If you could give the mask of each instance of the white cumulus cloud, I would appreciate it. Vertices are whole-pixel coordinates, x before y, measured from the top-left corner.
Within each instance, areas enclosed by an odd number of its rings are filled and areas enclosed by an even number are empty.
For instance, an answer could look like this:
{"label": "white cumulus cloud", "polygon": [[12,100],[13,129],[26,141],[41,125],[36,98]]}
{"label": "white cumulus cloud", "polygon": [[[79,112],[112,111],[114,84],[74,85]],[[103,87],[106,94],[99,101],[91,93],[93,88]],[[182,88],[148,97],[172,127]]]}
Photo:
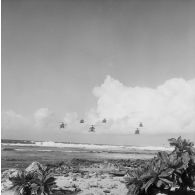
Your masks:
{"label": "white cumulus cloud", "polygon": [[[167,81],[155,88],[143,87],[136,87],[126,86],[119,81],[109,76],[107,76],[102,85],[98,86],[93,89],[93,93],[97,100],[97,105],[89,110],[84,117],[86,123],[80,123],[80,118],[76,112],[69,113],[65,113],[63,120],[58,118],[55,113],[47,108],[39,108],[31,117],[23,116],[11,110],[2,112],[2,135],[5,137],[10,137],[14,138],[23,135],[27,138],[30,136],[33,137],[55,137],[57,134],[70,131],[88,133],[88,130],[91,124],[94,124],[96,128],[96,133],[105,134],[126,134],[133,133],[141,121],[144,126],[140,131],[144,134],[174,133],[191,134],[195,133],[195,79],[187,80],[180,78],[174,78]],[[59,129],[59,125],[61,121],[67,124],[66,129]],[[102,123],[103,118],[107,118],[107,123]]]}
{"label": "white cumulus cloud", "polygon": [[[110,125],[107,128],[107,133],[127,133],[134,130],[139,124],[139,122],[143,122],[144,126],[142,131],[145,133],[193,133],[195,130],[195,79],[189,80],[187,81],[181,78],[174,78],[169,80],[155,88],[143,87],[136,87],[126,86],[119,81],[108,76],[107,76],[103,84],[100,86],[94,88],[93,93],[97,99],[97,107],[95,112],[98,119],[106,118],[110,121]],[[89,113],[89,115],[96,116],[93,114]]]}

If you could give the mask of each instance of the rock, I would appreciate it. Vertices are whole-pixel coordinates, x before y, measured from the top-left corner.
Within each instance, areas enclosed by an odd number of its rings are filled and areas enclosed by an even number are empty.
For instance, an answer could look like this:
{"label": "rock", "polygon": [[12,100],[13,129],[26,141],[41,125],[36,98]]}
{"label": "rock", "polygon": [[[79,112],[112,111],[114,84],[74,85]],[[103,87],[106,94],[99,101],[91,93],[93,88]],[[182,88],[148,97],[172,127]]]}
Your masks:
{"label": "rock", "polygon": [[89,173],[89,177],[97,177],[99,175],[95,172],[93,173]]}
{"label": "rock", "polygon": [[122,177],[126,175],[126,171],[113,171],[109,173],[113,175],[113,176]]}
{"label": "rock", "polygon": [[8,179],[7,180],[1,183],[1,192],[7,191],[8,190],[13,186],[12,182]]}
{"label": "rock", "polygon": [[45,170],[43,169],[47,168],[41,164],[40,163],[35,161],[36,162],[32,162],[25,170],[28,172],[35,172],[40,170],[41,169]]}
{"label": "rock", "polygon": [[101,189],[103,189],[103,186],[101,185],[98,187]]}
{"label": "rock", "polygon": [[19,171],[18,169],[10,169],[8,170],[7,170],[2,173],[1,184],[1,192],[3,192],[9,190],[13,185],[11,181],[8,179],[11,178],[16,177],[18,175]]}
{"label": "rock", "polygon": [[72,178],[72,181],[76,181],[77,179],[76,175],[75,177],[74,175]]}
{"label": "rock", "polygon": [[105,175],[101,175],[101,179],[105,179],[107,177]]}
{"label": "rock", "polygon": [[91,182],[90,185],[90,187],[98,187],[98,183],[96,182]]}
{"label": "rock", "polygon": [[110,193],[110,190],[105,190],[102,192],[106,193]]}
{"label": "rock", "polygon": [[8,179],[12,177],[16,177],[19,171],[18,169],[11,169],[4,171],[2,174],[1,179],[2,181]]}
{"label": "rock", "polygon": [[64,177],[68,177],[69,176],[68,173],[63,174]]}
{"label": "rock", "polygon": [[112,184],[108,186],[108,189],[112,189],[117,188],[118,185],[116,184]]}
{"label": "rock", "polygon": [[64,187],[66,186],[62,187],[57,186],[57,187],[52,190],[55,192],[64,192],[65,194],[68,193],[78,192],[82,190],[77,186],[75,185],[71,187]]}
{"label": "rock", "polygon": [[88,179],[89,177],[89,175],[87,174],[83,176],[84,179]]}

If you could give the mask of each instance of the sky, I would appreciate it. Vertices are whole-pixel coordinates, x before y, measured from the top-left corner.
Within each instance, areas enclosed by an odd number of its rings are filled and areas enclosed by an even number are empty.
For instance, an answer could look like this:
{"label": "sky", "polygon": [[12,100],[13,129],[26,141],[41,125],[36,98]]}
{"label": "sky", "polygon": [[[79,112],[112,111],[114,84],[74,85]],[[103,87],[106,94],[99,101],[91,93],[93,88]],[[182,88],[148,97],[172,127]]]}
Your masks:
{"label": "sky", "polygon": [[[195,22],[195,1],[189,0],[110,0],[2,0],[2,126],[2,137],[6,138],[63,140],[100,142],[103,137],[128,135],[134,131],[141,120],[144,124],[143,134],[194,134],[195,124],[193,120],[195,116]],[[93,139],[94,135],[87,133],[88,127],[92,123],[97,125],[98,139]],[[58,127],[59,121],[65,121],[68,125],[66,129],[58,134]],[[100,120],[106,116],[108,123],[103,127]],[[85,126],[80,126],[79,119],[86,118]]]}

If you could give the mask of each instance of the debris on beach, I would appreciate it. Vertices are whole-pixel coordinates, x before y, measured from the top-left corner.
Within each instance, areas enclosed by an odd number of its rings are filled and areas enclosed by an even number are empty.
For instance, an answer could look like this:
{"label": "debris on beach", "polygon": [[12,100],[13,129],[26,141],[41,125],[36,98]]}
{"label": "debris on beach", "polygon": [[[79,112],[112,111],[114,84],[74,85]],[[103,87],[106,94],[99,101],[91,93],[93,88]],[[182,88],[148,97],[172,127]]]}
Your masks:
{"label": "debris on beach", "polygon": [[[122,195],[127,193],[127,189],[124,183],[122,183],[120,178],[116,176],[115,178],[112,177],[112,173],[114,170],[117,171],[115,165],[106,161],[106,165],[104,162],[93,162],[85,160],[74,159],[69,165],[62,163],[60,167],[52,168],[53,173],[55,173],[56,183],[52,190],[53,194],[75,194],[84,195],[89,194],[98,195],[109,194],[116,195],[120,194]],[[6,192],[13,185],[9,179],[16,176],[19,170],[15,169],[11,169],[3,172],[2,188],[2,192]],[[37,162],[32,162],[24,171],[29,173],[38,172],[40,168],[44,169],[47,167]],[[59,172],[66,170],[64,174]]]}
{"label": "debris on beach", "polygon": [[[174,172],[173,165],[176,166],[176,170],[183,171],[183,173],[189,171],[188,175],[192,182],[194,182],[194,173],[195,151],[192,143],[188,141],[179,138],[177,139],[171,139],[170,143],[175,146],[175,150],[171,153],[165,152],[159,152],[155,158],[146,160],[141,159],[115,160],[95,160],[73,159],[69,161],[55,163],[53,164],[48,164],[44,165],[38,162],[33,162],[25,169],[23,171],[28,174],[29,173],[33,174],[36,173],[40,176],[42,171],[47,170],[55,177],[50,180],[52,181],[51,194],[56,195],[61,195],[65,194],[74,195],[108,195],[106,194],[115,195],[124,195],[131,194],[140,195],[137,190],[142,189],[141,193],[148,190],[153,191],[152,186],[161,187],[166,182],[171,193],[177,192],[177,188],[180,184],[179,182],[176,187],[174,184],[172,174],[177,174]],[[10,188],[12,184],[13,178],[17,178],[18,175],[22,170],[17,169],[10,169],[2,172],[2,195],[11,195]],[[194,183],[190,183],[192,188],[185,193],[192,195],[194,193]],[[159,190],[151,193],[157,195],[157,194],[162,195],[163,189]],[[189,181],[184,178],[181,178],[183,183]],[[140,181],[143,183],[140,189]],[[150,179],[145,183],[146,178]],[[171,162],[173,166],[169,167]]]}
{"label": "debris on beach", "polygon": [[10,178],[14,177],[18,174],[19,170],[17,169],[12,168],[14,169],[9,169],[4,171],[1,175],[1,192],[7,191],[10,187],[11,188],[13,184],[12,183],[9,179]]}

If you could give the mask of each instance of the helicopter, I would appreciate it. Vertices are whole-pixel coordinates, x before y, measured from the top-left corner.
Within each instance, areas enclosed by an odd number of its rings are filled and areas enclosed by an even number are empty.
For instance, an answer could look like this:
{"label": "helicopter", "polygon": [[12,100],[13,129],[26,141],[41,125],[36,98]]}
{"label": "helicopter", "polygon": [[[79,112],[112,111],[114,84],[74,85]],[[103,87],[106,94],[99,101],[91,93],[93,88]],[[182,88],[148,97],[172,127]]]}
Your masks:
{"label": "helicopter", "polygon": [[[67,124],[63,122],[60,122],[59,128],[62,129],[66,128]],[[95,128],[94,125],[91,125],[89,128],[89,132],[95,132]],[[107,119],[105,118],[100,122],[105,123],[107,123]],[[83,118],[82,120],[81,118],[80,123],[85,123],[86,122]],[[99,123],[99,125],[100,125],[100,124]]]}
{"label": "helicopter", "polygon": [[136,135],[140,134],[140,130],[138,128],[135,130],[135,134],[138,134]]}
{"label": "helicopter", "polygon": [[102,121],[102,123],[106,123],[108,121],[104,118]]}
{"label": "helicopter", "polygon": [[59,126],[60,129],[65,128],[66,124],[63,122],[61,122]]}
{"label": "helicopter", "polygon": [[89,132],[95,132],[95,128],[94,125],[91,125],[90,129],[89,127]]}
{"label": "helicopter", "polygon": [[85,122],[83,118],[82,120],[81,118],[80,123],[84,123]]}

